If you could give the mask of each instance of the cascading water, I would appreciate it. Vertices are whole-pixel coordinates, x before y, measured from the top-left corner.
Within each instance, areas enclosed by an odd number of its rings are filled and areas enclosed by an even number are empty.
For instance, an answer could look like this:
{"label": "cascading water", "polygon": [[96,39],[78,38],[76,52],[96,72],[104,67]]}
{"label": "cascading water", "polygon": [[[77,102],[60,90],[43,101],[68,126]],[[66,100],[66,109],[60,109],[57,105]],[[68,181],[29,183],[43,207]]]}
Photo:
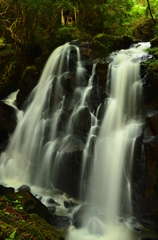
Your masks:
{"label": "cascading water", "polygon": [[[83,222],[83,227],[84,231],[78,231],[78,234],[74,231],[70,232],[69,239],[96,239],[98,238],[88,234],[86,229],[89,229],[95,235],[103,235],[101,239],[113,240],[122,239],[133,239],[130,235],[127,229],[125,230],[120,226],[119,217],[123,215],[130,217],[132,216],[131,183],[132,165],[136,140],[141,135],[142,131],[143,121],[141,116],[142,96],[142,82],[140,76],[140,63],[143,56],[144,59],[147,54],[142,49],[151,47],[149,43],[133,45],[129,50],[122,50],[116,53],[112,53],[111,57],[112,61],[109,65],[107,87],[108,97],[105,102],[105,112],[100,129],[100,131],[95,144],[93,161],[90,173],[90,178],[88,186],[87,202],[91,203],[92,206],[89,212],[89,220],[87,220],[87,216]],[[92,136],[92,133],[88,137],[87,144]],[[82,177],[84,175],[85,167],[83,167]]]}
{"label": "cascading water", "polygon": [[[1,157],[0,180],[3,181],[6,179],[16,180],[27,183],[48,187],[49,186],[49,175],[53,173],[56,175],[56,169],[53,171],[53,164],[56,165],[56,161],[52,162],[54,152],[56,152],[58,147],[58,137],[64,134],[63,141],[64,141],[65,133],[69,132],[66,137],[67,139],[71,133],[68,129],[72,118],[68,118],[67,124],[62,131],[58,130],[60,128],[59,124],[65,103],[65,92],[62,86],[64,84],[63,81],[69,77],[69,70],[70,66],[69,57],[70,52],[74,51],[77,66],[73,71],[73,75],[75,75],[76,85],[78,86],[83,79],[85,70],[81,63],[79,48],[77,46],[66,43],[66,44],[56,49],[49,58],[38,84],[31,94],[28,100],[28,105],[23,117],[18,125],[6,152],[2,153]],[[81,98],[81,90],[77,96],[73,96],[75,100],[72,100],[74,105],[72,113],[78,111],[78,102]],[[81,88],[79,86],[76,90]],[[61,144],[62,147],[63,142]]]}
{"label": "cascading water", "polygon": [[[83,84],[88,74],[82,62],[79,48],[75,45],[67,43],[54,51],[50,57],[41,76],[39,83],[30,96],[28,102],[28,106],[23,116],[19,120],[16,130],[13,135],[6,152],[1,154],[0,177],[0,181],[4,182],[9,179],[35,185],[49,187],[54,184],[49,182],[53,175],[54,182],[58,180],[60,173],[60,165],[65,153],[66,144],[70,138],[73,142],[76,133],[74,129],[74,122],[77,116],[83,109],[89,112],[90,120],[90,128],[85,145],[83,149],[81,177],[81,187],[83,187],[83,182],[86,177],[88,164],[91,160],[91,168],[90,172],[86,197],[86,201],[99,211],[98,216],[105,215],[105,221],[90,211],[89,221],[83,222],[83,230],[78,231],[70,229],[68,236],[68,240],[85,239],[97,239],[95,235],[102,234],[102,239],[118,240],[118,232],[121,240],[133,239],[120,231],[119,223],[116,218],[121,214],[132,215],[131,189],[131,178],[132,164],[136,139],[141,135],[143,122],[141,116],[141,100],[142,85],[140,77],[140,59],[148,54],[142,50],[149,47],[150,43],[138,44],[133,46],[128,50],[122,50],[110,56],[111,62],[109,66],[107,86],[107,90],[108,97],[105,101],[105,114],[101,124],[98,137],[96,131],[99,127],[98,114],[101,104],[92,112],[88,107],[89,96],[93,86],[93,81],[95,76],[96,64],[93,64],[92,71],[89,77],[87,85]],[[73,53],[76,63],[72,70],[70,70],[70,54]],[[72,90],[67,80],[71,81],[73,76],[75,82]],[[65,126],[61,124],[63,116],[67,115]],[[88,233],[88,228],[93,228],[93,232],[94,236]],[[95,145],[92,152],[90,147],[92,141]],[[68,100],[71,102],[68,109],[66,109]],[[83,195],[82,188],[79,192]],[[65,88],[70,88],[66,92]],[[113,234],[113,229],[117,229]]]}

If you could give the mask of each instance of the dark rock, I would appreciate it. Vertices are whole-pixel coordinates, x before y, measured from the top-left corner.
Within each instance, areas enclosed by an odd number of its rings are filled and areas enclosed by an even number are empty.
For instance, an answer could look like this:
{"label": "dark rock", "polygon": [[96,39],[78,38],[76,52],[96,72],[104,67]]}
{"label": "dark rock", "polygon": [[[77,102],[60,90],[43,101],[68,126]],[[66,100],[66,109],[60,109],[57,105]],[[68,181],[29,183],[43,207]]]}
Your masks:
{"label": "dark rock", "polygon": [[18,86],[20,91],[19,92],[17,96],[17,98],[18,106],[21,106],[24,102],[30,93],[37,83],[37,82],[39,79],[39,73],[36,67],[34,66],[27,66],[23,72],[20,80],[19,86]]}
{"label": "dark rock", "polygon": [[14,108],[5,104],[6,103],[0,102],[0,132],[5,132],[10,133],[8,132],[13,132],[16,126],[16,112]]}
{"label": "dark rock", "polygon": [[31,188],[27,185],[23,185],[19,187],[18,190],[19,191],[24,190],[24,189],[28,191],[29,192],[31,192]]}
{"label": "dark rock", "polygon": [[15,191],[15,189],[11,187],[6,187],[2,185],[0,185],[0,195],[4,195],[10,193],[14,193]]}
{"label": "dark rock", "polygon": [[151,41],[151,48],[158,47],[158,38],[157,37],[153,39]]}
{"label": "dark rock", "polygon": [[50,206],[52,207],[48,207],[48,209],[52,217],[54,216],[56,210],[56,206]]}
{"label": "dark rock", "polygon": [[83,107],[81,108],[75,113],[74,114],[72,117],[72,130],[73,134],[85,135],[85,134],[87,135],[90,129],[91,125],[91,117],[90,112],[88,108],[89,107]]}
{"label": "dark rock", "polygon": [[104,57],[109,55],[108,54],[112,52],[117,50],[126,49],[130,47],[133,42],[133,39],[131,37],[127,36],[117,37],[112,35],[102,34],[97,34],[92,40],[90,44],[90,48],[95,50],[97,53],[97,57],[102,58],[106,58]]}
{"label": "dark rock", "polygon": [[50,220],[51,225],[56,228],[61,228],[66,227],[66,228],[70,226],[71,225],[71,221],[69,217],[65,216],[61,216],[53,215],[53,216]]}
{"label": "dark rock", "polygon": [[74,83],[75,85],[75,80],[72,74],[71,74],[67,72],[63,74],[60,81],[61,85],[66,92],[66,94],[70,94],[72,91]]}
{"label": "dark rock", "polygon": [[47,203],[58,206],[60,206],[60,204],[59,204],[52,198],[48,198],[47,201]]}
{"label": "dark rock", "polygon": [[147,111],[146,116],[146,120],[149,127],[153,133],[154,135],[158,135],[158,109],[156,110],[149,109],[151,110]]}
{"label": "dark rock", "polygon": [[141,238],[141,240],[158,240],[158,238],[154,238],[146,237],[148,238],[144,237],[146,238]]}
{"label": "dark rock", "polygon": [[58,155],[57,153],[56,161],[60,163],[58,169],[55,170],[58,171],[58,176],[55,176],[55,172],[51,177],[53,182],[56,188],[61,190],[61,191],[65,192],[71,196],[76,197],[78,197],[78,185],[80,181],[80,172],[82,157],[82,153],[85,146],[85,144],[83,140],[80,136],[75,135],[71,135],[63,139],[58,150]]}
{"label": "dark rock", "polygon": [[64,200],[64,204],[65,208],[71,208],[75,206],[75,204],[70,200],[69,202],[65,201]]}

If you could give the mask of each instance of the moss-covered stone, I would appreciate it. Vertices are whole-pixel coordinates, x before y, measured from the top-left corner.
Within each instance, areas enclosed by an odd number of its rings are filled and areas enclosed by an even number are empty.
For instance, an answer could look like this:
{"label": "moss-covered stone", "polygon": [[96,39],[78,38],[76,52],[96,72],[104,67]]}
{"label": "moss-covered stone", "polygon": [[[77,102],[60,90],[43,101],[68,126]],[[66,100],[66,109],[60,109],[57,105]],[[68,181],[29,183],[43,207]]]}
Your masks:
{"label": "moss-covered stone", "polygon": [[64,239],[63,235],[49,224],[43,219],[37,215],[35,214],[28,214],[23,208],[21,203],[22,199],[22,195],[17,194],[16,199],[12,200],[4,196],[0,196],[0,239],[19,239],[23,240],[27,239],[42,240],[64,240]]}
{"label": "moss-covered stone", "polygon": [[108,54],[114,51],[119,50],[123,48],[124,49],[129,48],[133,41],[131,37],[125,36],[120,37],[111,35],[103,34],[97,34],[92,40],[90,44],[90,48],[95,49],[97,53],[97,57],[103,58],[104,57],[108,56]]}
{"label": "moss-covered stone", "polygon": [[151,46],[152,48],[157,47],[158,49],[158,37],[157,37],[151,40]]}

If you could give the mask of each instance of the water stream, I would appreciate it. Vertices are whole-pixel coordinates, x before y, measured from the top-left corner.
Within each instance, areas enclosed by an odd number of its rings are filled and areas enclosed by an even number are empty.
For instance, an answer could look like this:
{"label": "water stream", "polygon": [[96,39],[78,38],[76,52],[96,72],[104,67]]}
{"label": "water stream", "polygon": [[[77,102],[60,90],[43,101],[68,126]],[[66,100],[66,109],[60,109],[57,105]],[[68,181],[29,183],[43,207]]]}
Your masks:
{"label": "water stream", "polygon": [[[104,104],[105,114],[99,127],[98,114],[100,107],[100,103],[96,111],[90,111],[91,124],[82,156],[81,184],[80,194],[83,194],[82,187],[87,174],[87,166],[89,166],[89,158],[92,154],[91,149],[91,142],[95,143],[91,165],[89,172],[87,192],[85,198],[85,202],[89,203],[93,208],[97,209],[97,216],[95,211],[90,211],[88,219],[83,220],[82,224],[83,228],[77,231],[72,225],[68,232],[67,240],[86,239],[95,240],[99,238],[101,240],[128,240],[136,239],[125,225],[120,222],[120,216],[125,215],[132,218],[131,182],[132,164],[136,140],[142,133],[143,119],[141,115],[142,97],[142,82],[140,76],[140,62],[146,58],[147,53],[143,50],[150,47],[149,43],[134,44],[129,50],[123,50],[111,54],[108,75],[107,85],[105,90],[108,96]],[[96,70],[96,63],[93,64],[92,71],[87,82],[87,85],[83,85],[87,71],[82,63],[79,47],[78,46],[67,43],[56,49],[49,58],[38,84],[29,97],[27,109],[19,119],[17,127],[12,137],[6,152],[1,154],[0,164],[0,181],[4,183],[10,180],[10,182],[16,181],[27,184],[47,188],[54,187],[51,176],[53,175],[54,181],[59,178],[61,161],[65,152],[65,146],[69,139],[74,135],[73,122],[77,114],[88,106],[89,97],[93,86],[93,80]],[[72,72],[75,79],[75,86],[74,90],[71,94],[71,110],[64,126],[60,126],[66,104],[67,94],[63,87],[64,82],[67,76],[71,75],[70,66],[70,55],[72,51],[75,55],[76,61],[76,65]],[[98,136],[96,132],[96,128],[100,128]]]}

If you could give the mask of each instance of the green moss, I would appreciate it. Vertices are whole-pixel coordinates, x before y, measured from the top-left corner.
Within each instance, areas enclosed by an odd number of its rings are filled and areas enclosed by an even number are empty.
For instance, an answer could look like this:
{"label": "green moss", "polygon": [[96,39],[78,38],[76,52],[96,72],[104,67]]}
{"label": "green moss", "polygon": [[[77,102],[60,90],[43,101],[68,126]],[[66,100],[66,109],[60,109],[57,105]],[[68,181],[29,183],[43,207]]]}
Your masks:
{"label": "green moss", "polygon": [[110,53],[117,50],[129,48],[133,41],[134,40],[130,37],[126,36],[121,37],[105,34],[98,34],[92,39],[91,44],[92,48],[94,48],[98,53],[98,57],[104,57],[108,55]]}
{"label": "green moss", "polygon": [[154,59],[156,60],[151,61],[147,61],[147,63],[146,63],[148,67],[148,70],[149,74],[152,74],[152,76],[157,76],[158,78],[158,60]]}
{"label": "green moss", "polygon": [[18,195],[16,200],[9,200],[7,197],[3,196],[0,197],[0,239],[14,239],[21,240],[30,239],[39,240],[44,239],[42,240],[48,239],[53,240],[64,240],[64,238],[60,232],[55,229],[44,220],[37,215],[35,214],[29,214],[23,210],[23,208],[21,204],[22,199],[20,195]]}

